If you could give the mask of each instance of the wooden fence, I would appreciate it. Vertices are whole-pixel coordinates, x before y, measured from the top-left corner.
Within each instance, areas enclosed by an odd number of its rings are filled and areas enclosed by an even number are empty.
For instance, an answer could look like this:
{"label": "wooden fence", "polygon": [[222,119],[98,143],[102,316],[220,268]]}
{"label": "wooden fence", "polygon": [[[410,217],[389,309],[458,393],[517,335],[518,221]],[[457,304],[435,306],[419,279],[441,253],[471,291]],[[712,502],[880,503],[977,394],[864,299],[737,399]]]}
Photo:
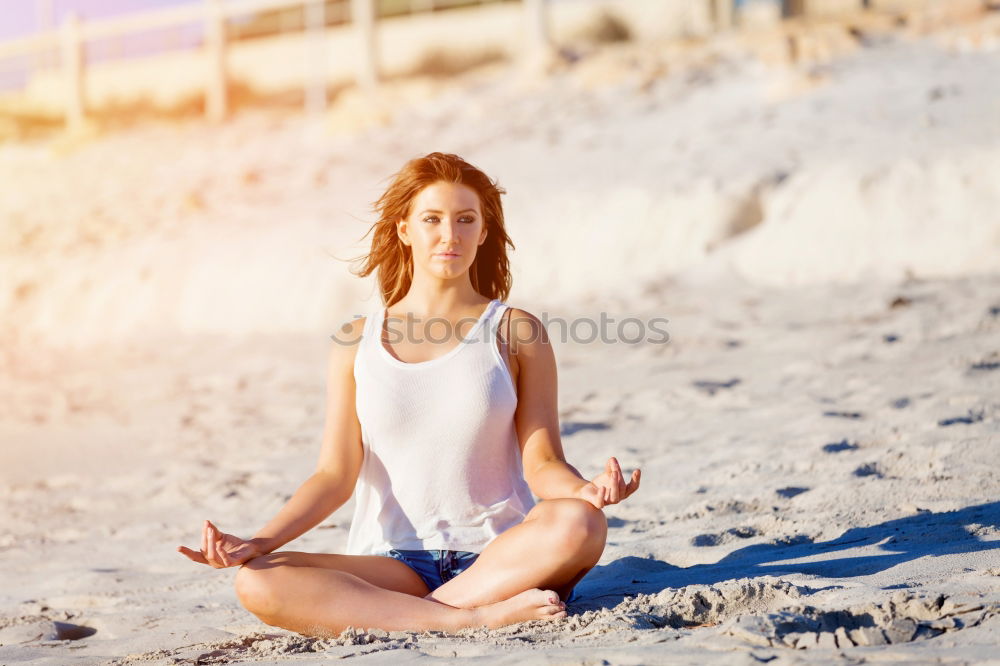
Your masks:
{"label": "wooden fence", "polygon": [[[222,121],[228,114],[227,85],[227,49],[230,39],[228,26],[233,18],[294,9],[302,12],[301,29],[316,54],[322,51],[326,26],[338,23],[348,24],[357,35],[359,47],[357,52],[355,77],[360,86],[370,90],[377,86],[379,79],[379,51],[377,39],[376,0],[201,0],[174,7],[145,11],[118,17],[84,22],[70,14],[57,29],[0,42],[0,59],[34,57],[36,62],[48,53],[57,52],[65,94],[63,106],[66,123],[72,129],[84,123],[86,111],[85,86],[87,63],[84,54],[84,45],[98,40],[128,36],[147,31],[195,24],[201,26],[204,48],[205,78],[205,114],[211,121]],[[548,0],[513,0],[520,2],[524,11],[525,58],[530,60],[549,48]],[[305,104],[308,111],[319,111],[326,107],[327,74],[318,58],[305,82]],[[513,1],[509,0],[391,0],[397,11],[422,12],[448,7]],[[734,0],[688,0],[707,3],[715,28],[729,28],[734,20]],[[800,8],[811,3],[833,2],[861,6],[866,0],[774,0],[787,11],[789,7]]]}
{"label": "wooden fence", "polygon": [[[228,115],[227,84],[227,24],[235,17],[292,9],[301,9],[304,17],[303,33],[317,53],[322,47],[326,26],[331,23],[351,23],[358,34],[360,47],[358,55],[356,77],[360,86],[370,89],[378,84],[378,56],[375,0],[342,0],[338,3],[329,3],[325,0],[205,0],[199,2],[98,20],[83,22],[74,14],[67,15],[59,28],[0,42],[0,60],[26,57],[38,62],[48,53],[57,52],[65,90],[64,114],[66,123],[72,129],[84,123],[86,109],[85,94],[86,62],[83,49],[88,42],[136,34],[141,32],[194,24],[202,25],[207,76],[205,87],[205,114],[211,121],[221,121]],[[311,111],[322,110],[326,104],[326,76],[321,66],[315,66],[313,75],[305,87],[306,108]],[[499,0],[405,0],[406,9],[413,12],[426,12],[458,5],[483,4]],[[541,5],[544,0],[526,0],[525,6]]]}

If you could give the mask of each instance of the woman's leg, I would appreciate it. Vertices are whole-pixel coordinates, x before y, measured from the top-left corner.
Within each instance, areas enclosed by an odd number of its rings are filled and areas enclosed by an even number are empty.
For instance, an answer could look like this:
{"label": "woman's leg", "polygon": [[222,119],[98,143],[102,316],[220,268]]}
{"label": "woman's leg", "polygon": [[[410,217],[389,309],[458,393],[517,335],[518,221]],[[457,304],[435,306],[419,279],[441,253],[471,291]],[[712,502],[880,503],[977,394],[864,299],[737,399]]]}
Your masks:
{"label": "woman's leg", "polygon": [[[326,555],[291,552],[277,552],[250,560],[240,568],[236,578],[236,590],[241,603],[265,623],[309,635],[335,636],[349,626],[390,630],[423,630],[432,629],[454,631],[464,627],[489,626],[494,627],[534,619],[557,619],[566,615],[556,593],[550,590],[532,589],[502,602],[475,609],[458,608],[420,597],[428,589],[417,575],[403,563],[388,557],[372,556]],[[377,583],[392,585],[394,590]]]}
{"label": "woman's leg", "polygon": [[532,508],[522,522],[499,535],[488,545],[470,567],[425,597],[459,608],[474,608],[509,598],[524,590],[537,587],[556,590],[562,598],[568,596],[573,587],[599,560],[606,544],[607,522],[603,512],[584,500],[564,498],[541,501]]}
{"label": "woman's leg", "polygon": [[277,551],[266,556],[271,564],[336,570],[352,574],[382,588],[422,597],[428,593],[428,588],[421,577],[406,564],[392,557],[373,555],[353,555],[303,552],[297,551]]}

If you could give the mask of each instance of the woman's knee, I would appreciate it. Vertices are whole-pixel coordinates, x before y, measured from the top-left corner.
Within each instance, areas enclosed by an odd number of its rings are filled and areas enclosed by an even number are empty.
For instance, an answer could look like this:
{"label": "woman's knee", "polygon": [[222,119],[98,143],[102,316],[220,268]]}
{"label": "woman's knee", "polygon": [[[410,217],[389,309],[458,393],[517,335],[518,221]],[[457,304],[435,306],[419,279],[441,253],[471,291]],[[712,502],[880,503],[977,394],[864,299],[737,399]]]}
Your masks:
{"label": "woman's knee", "polygon": [[604,512],[587,501],[573,498],[562,498],[555,500],[550,500],[553,504],[550,509],[549,521],[553,528],[553,533],[562,545],[568,548],[589,553],[595,550],[598,558],[603,551],[606,542],[607,530],[607,521]]}
{"label": "woman's knee", "polygon": [[276,579],[279,572],[266,555],[248,561],[240,567],[235,578],[235,591],[240,602],[246,609],[266,622],[277,613],[278,603]]}

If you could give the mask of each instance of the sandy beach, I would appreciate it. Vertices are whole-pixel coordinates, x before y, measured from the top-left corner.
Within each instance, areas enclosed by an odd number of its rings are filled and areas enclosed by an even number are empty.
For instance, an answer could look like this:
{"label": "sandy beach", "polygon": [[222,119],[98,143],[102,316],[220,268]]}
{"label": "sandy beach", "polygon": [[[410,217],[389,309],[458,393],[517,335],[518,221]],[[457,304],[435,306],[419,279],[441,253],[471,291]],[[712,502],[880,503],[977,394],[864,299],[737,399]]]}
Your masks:
{"label": "sandy beach", "polygon": [[[775,62],[767,35],[571,46],[550,72],[527,78],[508,63],[492,63],[451,80],[406,78],[386,85],[379,113],[357,118],[359,100],[347,90],[321,118],[279,110],[248,110],[219,128],[198,121],[142,124],[97,137],[0,143],[0,341],[0,664],[320,663],[350,656],[380,663],[462,658],[492,664],[817,663],[995,663],[1000,639],[1000,144],[1000,31],[995,10],[973,21],[914,31],[884,29],[807,33],[823,47]],[[307,637],[264,625],[238,604],[232,570],[196,566],[174,548],[195,545],[203,519],[247,538],[270,518],[313,469],[320,441],[328,337],[338,325],[377,306],[373,282],[352,277],[344,260],[364,252],[372,202],[405,159],[435,150],[458,153],[499,180],[514,245],[512,305],[578,326],[574,337],[550,325],[558,362],[562,439],[569,461],[592,477],[611,455],[643,473],[640,491],[606,510],[610,536],[600,563],[580,583],[567,619],[456,633],[352,629],[330,640]],[[354,500],[284,549],[342,553]],[[667,341],[614,327],[629,318],[666,320]],[[612,342],[588,341],[590,323],[613,317]]]}

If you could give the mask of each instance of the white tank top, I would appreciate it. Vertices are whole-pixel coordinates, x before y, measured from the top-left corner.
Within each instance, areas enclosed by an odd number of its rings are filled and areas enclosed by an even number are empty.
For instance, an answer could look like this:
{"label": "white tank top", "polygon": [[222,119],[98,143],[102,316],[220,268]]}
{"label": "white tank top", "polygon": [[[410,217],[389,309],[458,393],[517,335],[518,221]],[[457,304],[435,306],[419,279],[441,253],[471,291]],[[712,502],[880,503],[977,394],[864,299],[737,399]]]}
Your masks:
{"label": "white tank top", "polygon": [[380,307],[367,318],[355,360],[356,408],[361,428],[364,457],[355,491],[356,504],[347,542],[346,554],[371,554],[391,549],[480,551],[501,532],[521,522],[535,502],[524,478],[514,421],[517,397],[512,378],[496,344],[497,327],[507,305],[494,298],[462,342],[442,356],[425,362],[406,363],[392,356],[381,342],[385,310]]}

